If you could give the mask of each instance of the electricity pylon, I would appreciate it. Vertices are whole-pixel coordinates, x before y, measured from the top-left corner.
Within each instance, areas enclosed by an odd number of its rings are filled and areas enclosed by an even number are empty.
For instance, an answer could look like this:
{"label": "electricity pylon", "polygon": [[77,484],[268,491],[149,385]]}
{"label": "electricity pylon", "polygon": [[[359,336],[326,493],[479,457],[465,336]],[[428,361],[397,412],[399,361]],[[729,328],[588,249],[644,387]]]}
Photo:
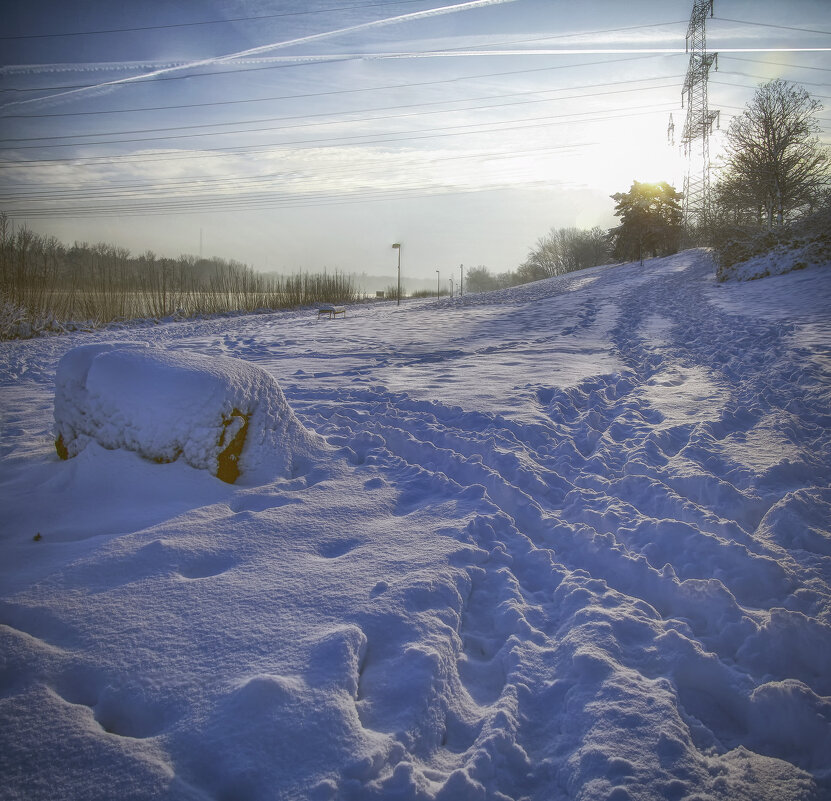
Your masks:
{"label": "electricity pylon", "polygon": [[686,37],[686,50],[689,54],[689,62],[682,92],[682,109],[686,98],[686,116],[681,138],[687,163],[683,194],[683,219],[686,230],[706,224],[710,195],[710,172],[709,139],[714,124],[719,118],[719,112],[709,110],[707,86],[709,71],[712,66],[718,68],[717,53],[708,53],[706,49],[706,15],[713,16],[713,0],[694,0]]}

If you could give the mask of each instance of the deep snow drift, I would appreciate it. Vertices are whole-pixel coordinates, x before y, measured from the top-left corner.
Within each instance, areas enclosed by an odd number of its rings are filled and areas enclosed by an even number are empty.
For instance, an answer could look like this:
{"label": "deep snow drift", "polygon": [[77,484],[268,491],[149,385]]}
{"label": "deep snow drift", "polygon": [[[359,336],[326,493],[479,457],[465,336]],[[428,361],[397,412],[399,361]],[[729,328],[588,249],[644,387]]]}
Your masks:
{"label": "deep snow drift", "polygon": [[[744,284],[717,285],[707,255],[693,250],[668,259],[595,269],[509,291],[434,302],[356,307],[345,320],[319,321],[309,312],[200,321],[10,343],[0,345],[0,496],[4,519],[0,541],[0,796],[11,799],[597,799],[821,799],[831,795],[831,271],[822,267]],[[159,465],[92,440],[68,462],[57,459],[52,437],[56,365],[70,348],[115,340],[149,343],[173,353],[240,357],[273,375],[304,428],[326,442],[287,474],[255,472],[230,485],[182,461]]]}
{"label": "deep snow drift", "polygon": [[275,380],[265,370],[242,360],[171,352],[142,343],[85,344],[67,352],[58,364],[55,383],[55,431],[57,452],[64,459],[76,456],[92,441],[108,449],[125,448],[157,462],[183,461],[233,484],[241,472],[253,480],[253,471],[260,466],[263,480],[300,469],[300,462],[314,452],[313,438],[294,415]]}

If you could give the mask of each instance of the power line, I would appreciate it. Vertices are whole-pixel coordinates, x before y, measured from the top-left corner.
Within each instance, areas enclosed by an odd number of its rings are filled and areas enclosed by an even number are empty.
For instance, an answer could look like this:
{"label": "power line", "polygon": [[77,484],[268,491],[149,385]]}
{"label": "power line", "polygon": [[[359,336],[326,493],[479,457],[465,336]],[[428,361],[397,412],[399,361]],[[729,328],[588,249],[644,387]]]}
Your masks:
{"label": "power line", "polygon": [[[171,81],[192,79],[220,75],[234,75],[243,73],[293,67],[305,66],[301,63],[278,63],[257,67],[242,67],[224,70],[208,71],[183,75],[164,75],[133,79],[128,83],[118,84],[122,87],[159,81]],[[485,74],[471,77],[496,77],[516,74],[538,72],[589,66],[602,65],[626,61],[658,57],[662,54],[649,53],[617,59],[607,59],[575,65],[560,65],[522,70]],[[66,89],[89,89],[99,87],[100,83],[87,84],[63,85],[30,88],[8,87],[0,88],[0,92],[22,92],[55,91]],[[333,56],[329,62],[316,62],[319,63],[333,63],[339,61],[349,60],[351,56]],[[446,79],[442,81],[428,82],[424,84],[450,82],[467,79],[468,75],[458,78]],[[416,82],[413,86],[423,85]],[[582,35],[591,35],[591,31]]]}
{"label": "power line", "polygon": [[812,66],[787,64],[782,62],[747,58],[740,57],[733,55],[727,56],[733,60],[766,65],[767,66],[779,66],[793,69],[823,71],[827,72],[831,71],[831,68],[825,68]]}
{"label": "power line", "polygon": [[[656,86],[622,89],[552,98],[537,98],[512,102],[455,108],[372,116],[364,116],[357,120],[338,119],[265,128],[242,129],[131,139],[121,139],[86,142],[73,142],[49,145],[36,145],[16,146],[15,150],[108,144],[144,141],[158,141],[176,138],[188,138],[268,131],[291,128],[379,121],[424,115],[447,114],[503,108],[534,103],[555,102],[661,89],[672,88],[674,83]],[[256,119],[155,128],[105,132],[92,134],[73,134],[15,139],[1,139],[0,143],[45,141],[49,140],[87,138],[95,136],[116,136],[146,133],[192,130],[211,127],[220,127],[295,120],[306,120],[338,114],[351,115],[359,114],[366,115],[376,111],[386,111],[400,109],[409,109],[501,98],[514,98],[565,90],[530,91],[426,103],[407,104],[369,109],[360,109]],[[641,78],[634,81],[642,84]]]}
{"label": "power line", "polygon": [[[184,64],[162,67],[141,75],[100,82],[87,88],[101,90],[131,83],[139,77],[146,78],[158,78],[173,72],[184,72],[211,64],[222,64],[241,60],[260,55],[279,48],[314,42],[324,39],[395,24],[399,24],[452,13],[469,10],[505,0],[468,0],[459,4],[428,9],[368,21],[339,28],[263,44],[223,55],[217,55],[189,61]],[[320,55],[316,56],[280,58],[275,60],[306,63],[343,60],[344,56]],[[58,95],[43,96],[33,101],[22,102],[33,102],[56,99],[76,92],[63,92]],[[360,54],[361,58],[378,58],[397,57],[398,54]],[[359,56],[346,56],[348,60]]]}
{"label": "power line", "polygon": [[[417,135],[393,136],[357,142],[346,140],[371,137],[379,134],[367,134],[362,137],[347,137],[339,139],[301,140],[278,143],[266,146],[259,145],[234,148],[206,148],[195,154],[184,155],[174,152],[164,157],[143,158],[144,154],[119,156],[115,155],[17,161],[0,161],[0,169],[30,168],[54,164],[101,164],[126,163],[143,164],[168,161],[182,161],[187,159],[275,152],[289,146],[300,145],[303,150],[321,149],[406,142],[426,139],[498,133],[567,124],[601,122],[658,113],[669,109],[672,104],[666,103],[659,106],[648,106],[650,110],[579,120],[567,120],[556,122],[559,117],[526,118],[533,124],[511,125],[504,123],[490,123],[509,127],[495,128],[482,128],[477,131],[462,131],[449,133],[446,128],[420,130]],[[443,133],[428,133],[432,130],[439,130]],[[458,127],[475,127],[471,125]]]}
{"label": "power line", "polygon": [[383,2],[315,10],[230,18],[224,19],[160,25],[69,32],[10,36],[0,36],[0,41],[9,41],[94,35],[158,30],[224,24],[236,22],[253,21],[288,17],[320,14],[341,11],[347,11],[384,6],[410,4],[425,0],[391,0]]}
{"label": "power line", "polygon": [[[730,105],[723,105],[724,108],[731,109],[741,112],[747,111],[747,107],[741,107]],[[815,120],[818,122],[831,122],[831,118],[816,117]]]}
{"label": "power line", "polygon": [[[747,73],[721,69],[718,71],[722,75],[732,75],[750,78],[760,80],[766,82],[770,80],[769,76],[759,75],[755,75]],[[811,82],[800,80],[800,85],[828,87],[828,83],[827,81],[816,83],[818,82]]]}
{"label": "power line", "polygon": [[[320,92],[285,95],[239,100],[231,100],[149,107],[138,107],[126,109],[34,114],[22,114],[0,115],[0,119],[29,119],[128,113],[235,105],[285,100],[304,99],[395,89],[425,87],[482,78],[510,76],[564,68],[560,66],[556,67],[537,68],[494,73],[483,73],[431,81],[416,82]],[[541,90],[548,92],[573,90],[666,79],[665,75],[652,78],[645,78],[568,87],[559,89]],[[599,63],[614,63],[612,62],[595,62]]]}
{"label": "power line", "polygon": [[[753,90],[757,87],[749,87],[742,84],[731,82],[710,79],[710,84],[713,85],[729,86],[744,89]],[[831,96],[817,94],[812,92],[811,97],[831,100]],[[722,74],[736,74],[741,75],[741,73],[733,73],[722,71],[719,72]],[[827,86],[827,84],[818,84],[821,85]],[[751,75],[746,77],[752,77]]]}
{"label": "power line", "polygon": [[[233,190],[254,190],[264,188],[273,189],[275,179],[286,177],[280,173],[268,173],[259,175],[237,177],[199,178],[158,183],[107,184],[102,186],[79,186],[55,188],[43,188],[37,192],[13,192],[3,197],[3,202],[35,203],[110,199],[123,200],[134,198],[146,199],[166,195],[171,201],[180,198],[186,199],[197,191],[220,190],[222,197],[233,196]],[[533,155],[537,158],[540,154],[579,150],[597,146],[598,141],[576,144],[571,143],[559,146],[534,148],[518,151],[514,149],[485,151],[448,156],[430,158],[430,166],[452,162],[498,160],[506,163]],[[388,163],[379,163],[372,166],[377,172],[368,172],[366,168],[348,165],[326,170],[325,179],[358,177],[369,178],[389,175]],[[313,180],[316,175],[300,176],[292,171],[291,180]]]}
{"label": "power line", "polygon": [[[369,168],[352,164],[326,169],[326,173],[310,170],[299,172],[295,169],[261,175],[239,175],[234,168],[230,177],[179,178],[173,181],[142,183],[52,185],[56,188],[33,191],[34,184],[23,185],[25,191],[5,195],[3,201],[19,204],[13,214],[37,217],[130,216],[152,216],[232,209],[295,208],[368,202],[381,202],[406,198],[483,191],[478,187],[449,189],[450,181],[419,180],[417,171],[411,171],[403,186],[396,189],[368,188],[382,177],[387,165],[380,156]],[[301,115],[211,123],[58,136],[38,137],[8,141],[48,141],[181,131],[181,136],[37,145],[32,148],[114,145],[174,138],[184,139],[246,133],[254,134],[296,128],[394,119],[404,117],[486,110],[539,102],[564,101],[643,90],[626,88],[617,90],[548,98],[540,95],[587,89],[672,80],[673,76],[665,76],[554,89],[522,92],[422,103]],[[637,106],[652,110],[618,115],[630,109],[605,109],[599,111],[454,126],[393,133],[370,133],[354,136],[276,143],[272,146],[255,145],[239,148],[208,148],[183,155],[169,149],[170,157],[160,158],[155,154],[135,154],[54,159],[13,162],[0,162],[0,166],[34,177],[31,169],[71,164],[80,168],[146,164],[195,158],[244,157],[259,153],[279,153],[297,144],[300,150],[323,150],[331,148],[370,147],[390,142],[395,143],[448,137],[485,135],[579,123],[597,123],[653,114],[659,111],[659,106]],[[39,114],[3,115],[2,119],[30,119],[130,113],[233,105],[398,89],[451,83],[474,79],[546,72],[557,69],[572,69],[659,57],[654,55],[640,55],[585,63],[474,75],[431,81],[242,100],[229,100],[142,108]],[[493,180],[502,180],[514,159],[530,154],[566,150],[580,151],[598,144],[581,142],[575,145],[530,149],[518,152],[506,149],[480,153],[430,158],[431,163],[490,158],[495,160],[491,174]],[[366,179],[364,189],[358,190],[326,188],[324,183],[319,190],[299,199],[293,188],[303,182],[309,183],[334,178],[331,187],[353,182],[357,184],[360,178]],[[247,130],[186,132],[204,129],[284,121],[305,120],[305,124]],[[267,66],[169,77],[163,76],[148,80],[173,80],[223,74],[229,75],[295,65],[271,64]],[[314,118],[383,112],[400,109],[424,109],[413,113],[380,115],[361,120],[341,119],[311,122]],[[458,108],[435,109],[430,107],[511,98],[520,98],[528,95],[541,96],[533,99]],[[764,60],[734,56],[735,60],[803,69],[829,70],[819,67],[803,67]],[[520,188],[515,181],[502,187],[495,184],[483,188],[488,191]],[[273,192],[269,185],[285,179],[282,192]],[[86,87],[42,87],[38,89],[13,91],[47,91],[51,89]],[[525,179],[526,170],[519,169],[514,178]],[[654,26],[631,26],[612,30],[620,31]],[[663,89],[668,87],[651,85],[643,89]],[[589,116],[596,113],[617,115],[594,117]],[[581,35],[564,34],[546,39]],[[467,171],[466,167],[458,170],[463,176]],[[762,23],[747,23],[783,28]],[[807,32],[828,33],[794,28]],[[657,23],[664,26],[677,23]],[[182,25],[152,27],[178,27]],[[590,117],[578,120],[573,117]]]}
{"label": "power line", "polygon": [[[199,175],[163,180],[135,181],[116,183],[109,181],[99,187],[106,190],[129,189],[153,189],[201,187],[215,184],[225,186],[229,180],[228,176]],[[533,153],[562,150],[580,146],[573,143],[563,145],[547,146],[516,151],[516,148],[457,153],[453,155],[439,156],[429,155],[430,163],[471,159],[484,159],[503,156],[521,156]],[[240,176],[235,180],[246,181],[272,180],[287,177],[285,172],[274,171]],[[70,185],[65,185],[58,190],[71,194],[78,191],[96,189],[96,183],[81,183],[73,176]],[[355,165],[348,164],[335,168],[327,167],[327,176],[333,174],[353,173],[356,169]],[[9,185],[8,190],[17,190],[29,188],[29,184]],[[388,168],[387,162],[379,160],[379,166],[387,172]],[[299,177],[297,170],[293,168],[289,171],[292,177]],[[366,166],[361,166],[359,170],[364,170]],[[598,143],[587,143],[594,145]]]}
{"label": "power line", "polygon": [[[276,192],[272,191],[249,193],[235,196],[227,193],[217,193],[212,195],[174,196],[167,200],[135,196],[136,203],[123,202],[119,205],[108,201],[103,205],[87,205],[71,204],[44,208],[12,209],[9,215],[52,216],[86,216],[92,214],[115,214],[153,210],[162,213],[176,211],[189,211],[202,208],[213,208],[226,209],[281,202],[297,203],[297,192]],[[414,178],[404,182],[396,181],[395,189],[367,188],[347,193],[350,198],[365,198],[381,194],[385,196],[403,191],[421,190],[430,187],[448,188],[448,184]],[[301,197],[299,205],[306,200],[314,201],[331,198],[342,198],[342,190],[309,192],[306,198]],[[511,185],[516,187],[517,179],[525,176],[512,170],[510,174],[512,179]],[[563,148],[576,150],[590,145],[570,145]],[[132,198],[128,196],[122,199],[128,202]],[[534,170],[533,175],[539,174]]]}
{"label": "power line", "polygon": [[[651,23],[629,26],[572,33],[550,34],[523,39],[508,40],[504,42],[489,43],[487,47],[492,47],[523,44],[546,41],[594,36],[602,34],[625,32],[636,30],[642,30],[646,28],[663,27],[684,24],[684,19],[658,23]],[[461,46],[456,48],[451,48],[444,52],[463,52],[469,49]]]}
{"label": "power line", "polygon": [[746,20],[739,20],[722,17],[717,18],[717,20],[748,25],[784,30],[831,35],[831,31],[820,30],[816,29],[788,26],[778,25],[758,22],[754,22]]}
{"label": "power line", "polygon": [[336,194],[320,194],[315,197],[297,199],[297,195],[269,197],[253,197],[237,201],[222,197],[161,208],[157,201],[151,205],[118,207],[111,204],[98,207],[34,210],[14,209],[6,213],[11,217],[38,218],[77,218],[89,216],[103,217],[138,216],[154,216],[228,210],[266,208],[299,208],[393,200],[417,197],[432,197],[438,195],[465,194],[483,191],[517,190],[535,186],[550,187],[550,180],[538,180],[519,185],[515,180],[509,183],[466,188],[448,187],[438,184],[391,190],[373,190],[362,193],[353,193],[347,196],[340,192]]}

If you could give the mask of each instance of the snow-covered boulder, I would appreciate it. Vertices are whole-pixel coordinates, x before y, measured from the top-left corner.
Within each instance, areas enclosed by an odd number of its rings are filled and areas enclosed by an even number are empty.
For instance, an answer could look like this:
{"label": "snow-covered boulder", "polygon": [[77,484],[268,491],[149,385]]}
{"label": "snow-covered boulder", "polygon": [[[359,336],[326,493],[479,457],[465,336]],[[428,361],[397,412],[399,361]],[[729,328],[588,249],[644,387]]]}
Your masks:
{"label": "snow-covered boulder", "polygon": [[57,453],[65,459],[75,456],[92,440],[109,449],[125,448],[157,462],[170,462],[179,459],[196,468],[205,469],[228,483],[261,466],[283,475],[289,474],[298,458],[310,457],[319,445],[319,438],[304,428],[291,409],[275,379],[261,367],[236,359],[174,352],[132,343],[107,343],[77,347],[63,356],[57,368],[55,399],[55,432]]}

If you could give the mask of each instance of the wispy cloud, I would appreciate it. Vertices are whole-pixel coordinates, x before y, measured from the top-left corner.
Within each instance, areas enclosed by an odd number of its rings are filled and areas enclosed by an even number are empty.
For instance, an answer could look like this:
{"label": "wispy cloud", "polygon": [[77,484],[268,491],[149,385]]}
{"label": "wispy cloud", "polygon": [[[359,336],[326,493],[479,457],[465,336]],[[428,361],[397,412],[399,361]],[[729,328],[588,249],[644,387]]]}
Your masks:
{"label": "wispy cloud", "polygon": [[523,149],[493,140],[472,151],[436,149],[427,154],[417,149],[335,148],[316,152],[288,149],[255,155],[239,154],[222,160],[207,152],[197,178],[183,162],[171,161],[161,165],[103,163],[87,165],[71,164],[57,165],[55,170],[37,169],[18,172],[30,184],[25,198],[15,199],[21,205],[14,211],[35,217],[50,212],[62,217],[119,214],[162,214],[169,210],[252,207],[344,202],[404,193],[441,194],[448,192],[468,192],[551,183],[559,179],[568,160],[596,143],[587,141],[554,145],[547,141],[527,142]]}
{"label": "wispy cloud", "polygon": [[29,104],[85,93],[107,87],[113,87],[185,70],[231,62],[237,59],[255,56],[271,52],[278,49],[308,44],[347,34],[398,24],[404,23],[496,5],[514,2],[517,0],[468,0],[470,1],[385,18],[327,31],[263,45],[229,54],[197,60],[152,70],[137,75],[110,81],[101,82],[93,86],[78,88],[26,100],[14,101],[5,106]]}

